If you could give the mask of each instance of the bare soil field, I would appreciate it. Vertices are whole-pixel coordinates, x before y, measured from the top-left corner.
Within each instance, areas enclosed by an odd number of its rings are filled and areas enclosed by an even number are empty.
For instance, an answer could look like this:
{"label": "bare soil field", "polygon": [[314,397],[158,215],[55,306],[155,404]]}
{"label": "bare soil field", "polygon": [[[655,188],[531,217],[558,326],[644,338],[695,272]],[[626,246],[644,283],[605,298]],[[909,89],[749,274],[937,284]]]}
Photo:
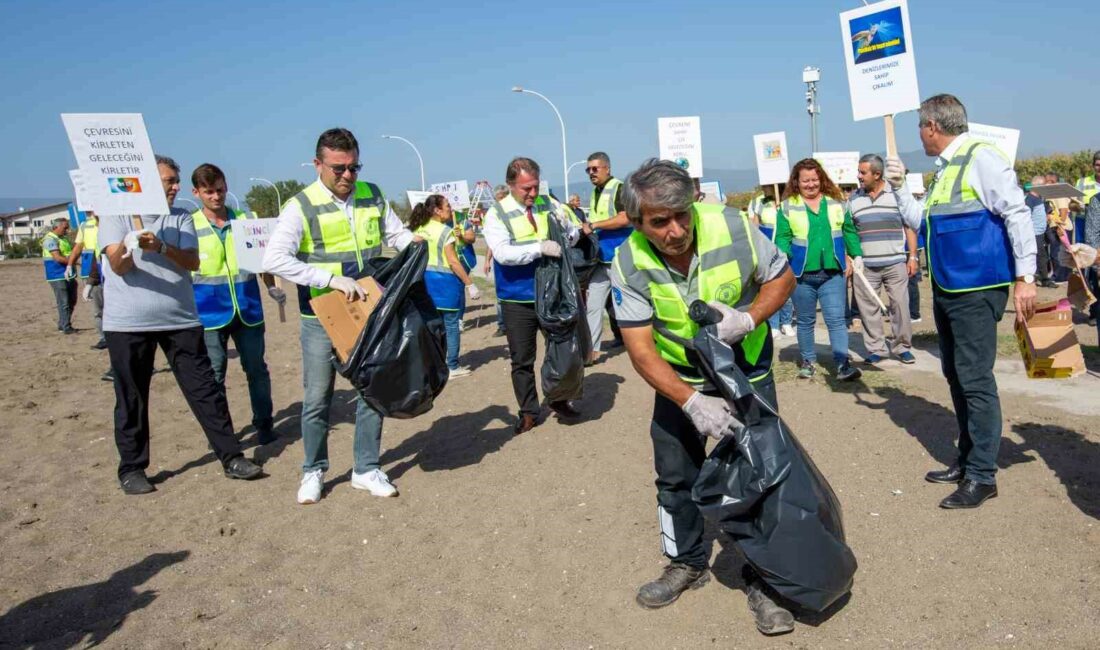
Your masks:
{"label": "bare soil field", "polygon": [[[848,541],[861,564],[849,600],[824,616],[802,616],[794,633],[771,639],[757,634],[744,601],[736,546],[717,530],[708,534],[715,580],[661,611],[642,610],[633,601],[636,588],[661,570],[649,421],[654,396],[620,353],[589,369],[580,423],[567,427],[552,418],[526,435],[512,436],[515,408],[504,339],[494,337],[493,306],[484,300],[467,314],[475,326],[463,333],[464,360],[475,372],[450,383],[432,411],[417,419],[385,422],[382,465],[402,492],[397,499],[379,499],[350,487],[353,390],[339,378],[330,444],[332,463],[323,500],[309,507],[295,504],[302,457],[298,422],[302,391],[296,310],[292,298],[283,324],[269,301],[267,333],[279,443],[255,447],[243,372],[231,358],[227,389],[234,422],[267,477],[251,483],[225,479],[168,371],[153,376],[151,475],[157,492],[128,498],[117,487],[112,427],[113,389],[99,377],[108,366],[106,353],[88,349],[96,339],[88,303],[76,307],[77,336],[56,333],[54,305],[38,261],[0,263],[0,423],[0,647],[22,648],[116,647],[125,648],[427,648],[958,647],[1094,648],[1100,646],[1100,365],[1090,349],[1091,373],[1072,380],[1027,380],[1010,352],[998,366],[1005,422],[998,497],[975,511],[944,511],[935,506],[950,488],[923,482],[923,473],[952,461],[955,421],[935,354],[934,335],[922,335],[915,368],[888,361],[855,385],[835,386],[824,372],[808,383],[793,379],[794,339],[779,340],[779,408],[843,503]],[[1095,346],[1096,330],[1079,325],[1081,342]],[[932,331],[927,281],[922,330]],[[828,359],[822,328],[819,358]],[[1011,333],[1011,310],[1001,332]]]}

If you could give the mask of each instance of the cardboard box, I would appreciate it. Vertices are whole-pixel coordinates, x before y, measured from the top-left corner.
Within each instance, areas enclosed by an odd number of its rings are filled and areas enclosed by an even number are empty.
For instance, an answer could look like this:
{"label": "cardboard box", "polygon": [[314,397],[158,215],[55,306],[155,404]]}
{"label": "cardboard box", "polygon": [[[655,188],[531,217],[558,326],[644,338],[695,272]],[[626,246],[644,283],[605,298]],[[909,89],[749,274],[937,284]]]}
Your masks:
{"label": "cardboard box", "polygon": [[1029,378],[1069,378],[1084,373],[1085,365],[1081,349],[1073,328],[1072,313],[1067,300],[1056,302],[1037,305],[1035,315],[1024,325],[1016,324],[1015,328],[1017,340]]}
{"label": "cardboard box", "polygon": [[343,292],[333,291],[313,299],[309,302],[316,316],[330,338],[337,357],[341,363],[345,363],[353,350],[360,334],[367,322],[368,318],[377,306],[384,288],[371,277],[366,277],[356,281],[367,293],[367,299],[349,302]]}

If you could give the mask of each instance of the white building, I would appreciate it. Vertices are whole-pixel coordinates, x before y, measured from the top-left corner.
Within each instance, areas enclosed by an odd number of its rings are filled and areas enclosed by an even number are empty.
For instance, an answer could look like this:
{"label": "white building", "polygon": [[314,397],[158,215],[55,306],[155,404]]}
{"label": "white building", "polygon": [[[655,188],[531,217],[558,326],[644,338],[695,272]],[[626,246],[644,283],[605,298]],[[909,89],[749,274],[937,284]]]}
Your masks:
{"label": "white building", "polygon": [[36,237],[44,236],[55,218],[69,218],[69,202],[64,202],[37,207],[8,214],[0,215],[0,252],[6,251],[8,247],[13,243]]}

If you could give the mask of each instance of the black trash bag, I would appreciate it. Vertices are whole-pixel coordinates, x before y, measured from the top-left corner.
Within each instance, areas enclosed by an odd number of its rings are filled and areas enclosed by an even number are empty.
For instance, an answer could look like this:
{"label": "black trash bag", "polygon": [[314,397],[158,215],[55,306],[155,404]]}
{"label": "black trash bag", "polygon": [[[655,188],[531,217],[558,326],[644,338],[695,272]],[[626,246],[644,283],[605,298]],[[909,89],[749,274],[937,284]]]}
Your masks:
{"label": "black trash bag", "polygon": [[575,245],[564,250],[568,251],[569,259],[575,272],[579,286],[585,287],[600,262],[600,252],[598,235],[594,232],[586,235],[582,232],[580,237]]}
{"label": "black trash bag", "polygon": [[[582,395],[585,359],[591,354],[591,339],[587,329],[580,287],[572,263],[559,258],[543,256],[540,260],[535,273],[535,309],[539,323],[545,334],[546,346],[541,372],[543,393],[548,402],[577,399]],[[564,252],[569,250],[568,241],[556,219],[552,218],[548,220],[548,239],[557,242]]]}
{"label": "black trash bag", "polygon": [[428,254],[425,242],[411,244],[391,259],[373,258],[366,261],[364,270],[358,277],[372,276],[384,289],[379,303],[368,319],[347,362],[337,367],[340,374],[348,379],[367,403],[384,416],[401,419],[412,418],[429,411],[447,383],[449,372],[446,362],[446,341],[444,324],[428,292],[423,280]]}
{"label": "black trash bag", "polygon": [[713,383],[745,426],[737,433],[722,439],[704,462],[692,491],[692,497],[704,515],[735,539],[750,566],[781,596],[807,609],[820,612],[850,591],[858,562],[845,542],[841,507],[831,487],[774,408],[754,391],[749,381],[735,363],[732,348],[718,338],[713,324],[721,315],[700,300],[691,305],[691,317],[702,326],[692,342],[703,377]]}

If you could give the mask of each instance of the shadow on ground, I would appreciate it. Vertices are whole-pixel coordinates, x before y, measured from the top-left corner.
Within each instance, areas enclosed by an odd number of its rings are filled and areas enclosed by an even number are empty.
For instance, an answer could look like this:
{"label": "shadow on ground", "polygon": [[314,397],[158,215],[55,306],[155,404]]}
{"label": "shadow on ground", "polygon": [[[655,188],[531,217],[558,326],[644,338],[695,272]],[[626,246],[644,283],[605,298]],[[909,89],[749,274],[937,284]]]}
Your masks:
{"label": "shadow on ground", "polygon": [[[388,450],[383,454],[380,463],[384,465],[395,463],[386,473],[392,480],[396,480],[412,467],[419,466],[422,471],[428,472],[455,469],[480,463],[484,457],[501,449],[514,435],[512,429],[513,417],[505,406],[493,405],[476,412],[444,416],[435,421],[431,427],[407,438],[396,447]],[[487,429],[494,421],[500,425]]]}
{"label": "shadow on ground", "polygon": [[185,550],[171,553],[155,553],[135,564],[118,571],[105,581],[63,589],[37,596],[11,608],[0,619],[0,648],[67,648],[99,645],[124,624],[130,614],[150,605],[158,596],[157,591],[136,589],[164,569],[187,559],[191,552]]}
{"label": "shadow on ground", "polygon": [[1053,472],[1065,488],[1069,499],[1082,513],[1095,519],[1100,519],[1100,476],[1096,473],[1100,463],[1100,444],[1089,439],[1081,433],[1058,425],[1027,422],[1012,425],[1012,431],[1025,441],[1020,445],[1008,439],[1002,439],[1001,454],[998,462],[1004,468],[1016,463],[1006,461],[1006,456],[1034,460],[1027,452],[1035,451]]}

